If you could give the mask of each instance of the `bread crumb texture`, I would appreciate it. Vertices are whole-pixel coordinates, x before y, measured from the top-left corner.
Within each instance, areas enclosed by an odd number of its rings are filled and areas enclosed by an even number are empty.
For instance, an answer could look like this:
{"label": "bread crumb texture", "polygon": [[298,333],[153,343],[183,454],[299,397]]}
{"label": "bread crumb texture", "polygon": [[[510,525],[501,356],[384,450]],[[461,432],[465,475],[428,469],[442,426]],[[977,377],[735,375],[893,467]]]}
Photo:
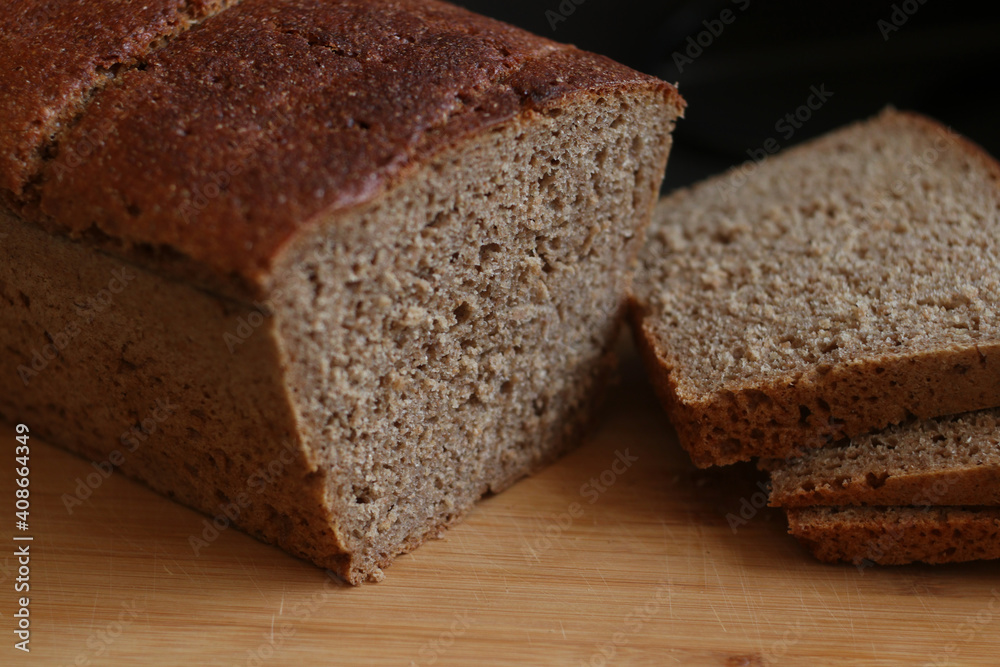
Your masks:
{"label": "bread crumb texture", "polygon": [[482,494],[499,491],[552,459],[575,441],[609,367],[610,345],[624,313],[630,259],[635,257],[656,194],[669,141],[669,119],[643,94],[615,94],[562,106],[557,113],[524,119],[470,142],[458,153],[436,162],[384,200],[323,228],[289,254],[279,279],[284,291],[276,309],[281,345],[288,360],[289,385],[311,454],[326,473],[327,502],[338,539],[352,555],[351,576],[363,576],[459,519]]}

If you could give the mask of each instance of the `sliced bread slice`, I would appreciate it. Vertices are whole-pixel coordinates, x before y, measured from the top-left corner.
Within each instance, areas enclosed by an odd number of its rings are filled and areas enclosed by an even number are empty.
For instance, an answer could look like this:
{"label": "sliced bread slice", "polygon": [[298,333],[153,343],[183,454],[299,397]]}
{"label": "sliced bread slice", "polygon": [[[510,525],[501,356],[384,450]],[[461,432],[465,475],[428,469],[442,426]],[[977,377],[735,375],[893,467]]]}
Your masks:
{"label": "sliced bread slice", "polygon": [[860,565],[870,564],[893,565],[921,562],[934,564],[1000,558],[1000,508],[958,507],[917,508],[911,507],[811,507],[788,509],[789,532],[818,559],[825,562],[850,562]]}
{"label": "sliced bread slice", "polygon": [[758,456],[782,458],[914,418],[922,419],[1000,406],[1000,166],[982,150],[930,119],[889,109],[873,119],[846,128],[757,164],[743,167],[674,194],[661,201],[633,290],[631,316],[638,345],[682,443],[698,466],[726,464]]}
{"label": "sliced bread slice", "polygon": [[892,427],[885,431],[856,438],[843,445],[813,450],[798,459],[762,462],[762,467],[770,469],[771,483],[770,505],[785,507],[856,505],[892,506],[969,505],[1000,505],[1000,410],[993,409]]}

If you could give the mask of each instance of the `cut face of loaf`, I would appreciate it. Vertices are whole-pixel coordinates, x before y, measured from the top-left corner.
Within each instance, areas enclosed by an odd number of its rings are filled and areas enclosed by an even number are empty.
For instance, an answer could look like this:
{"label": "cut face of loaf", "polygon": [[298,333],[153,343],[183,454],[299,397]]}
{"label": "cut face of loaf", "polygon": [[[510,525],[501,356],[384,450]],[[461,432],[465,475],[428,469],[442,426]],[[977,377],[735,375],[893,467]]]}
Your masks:
{"label": "cut face of loaf", "polygon": [[936,564],[1000,558],[1000,508],[948,507],[924,508],[902,507],[816,507],[788,509],[789,532],[818,559],[825,562],[849,562],[861,566],[870,564],[897,565],[919,562]]}
{"label": "cut face of loaf", "polygon": [[821,505],[929,506],[936,505],[1000,505],[1000,410],[994,409],[892,427],[880,433],[858,437],[843,445],[813,450],[792,461],[764,461],[763,466],[771,469],[771,506],[794,507]]}
{"label": "cut face of loaf", "polygon": [[[501,490],[570,446],[608,367],[610,351],[624,308],[629,258],[636,253],[644,213],[655,198],[667,122],[650,99],[616,97],[564,106],[560,115],[513,125],[476,141],[342,227],[352,232],[317,236],[297,250],[276,303],[275,332],[287,358],[286,382],[294,389],[294,404],[319,469],[326,472],[325,492],[349,552],[359,554],[354,566],[369,571],[459,516],[485,492]],[[627,114],[633,116],[614,130],[608,129]]]}
{"label": "cut face of loaf", "polygon": [[746,166],[665,198],[659,206],[635,283],[632,313],[633,328],[656,387],[688,452],[697,465],[727,464],[757,456],[782,458],[913,418],[923,419],[1000,406],[1000,169],[988,155],[935,122],[915,115],[888,110],[874,119],[841,130],[750,167]]}
{"label": "cut face of loaf", "polygon": [[[147,53],[143,68],[120,72],[114,84],[95,91],[78,121],[55,136],[36,172],[30,159],[9,170],[0,221],[0,329],[1,415],[99,463],[107,461],[165,494],[341,574],[352,583],[381,578],[381,568],[460,517],[485,493],[499,491],[557,456],[573,443],[611,361],[611,346],[623,314],[629,274],[658,192],[675,120],[684,106],[672,87],[614,63],[434,1],[316,3],[245,0]],[[192,520],[192,556],[211,547]],[[93,144],[85,156],[72,149],[89,136]]]}

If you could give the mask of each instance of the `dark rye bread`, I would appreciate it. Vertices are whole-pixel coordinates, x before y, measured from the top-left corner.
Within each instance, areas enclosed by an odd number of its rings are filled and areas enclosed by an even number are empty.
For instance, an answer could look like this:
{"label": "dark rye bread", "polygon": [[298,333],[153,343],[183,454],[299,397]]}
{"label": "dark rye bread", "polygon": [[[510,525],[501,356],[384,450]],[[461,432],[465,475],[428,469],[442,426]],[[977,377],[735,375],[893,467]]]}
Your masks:
{"label": "dark rye bread", "polygon": [[782,458],[914,418],[926,418],[1000,406],[1000,168],[986,153],[933,121],[916,115],[888,110],[877,117],[784,152],[752,168],[743,167],[667,197],[659,206],[635,283],[632,312],[633,328],[653,381],[689,454],[697,465],[727,464],[757,456]]}
{"label": "dark rye bread", "polygon": [[816,507],[788,509],[789,532],[818,559],[825,562],[850,562],[856,564],[898,565],[919,562],[936,564],[1000,558],[1000,508],[961,507],[914,508],[910,507]]}
{"label": "dark rye bread", "polygon": [[[382,577],[381,567],[461,517],[482,494],[501,490],[569,448],[607,369],[634,259],[657,194],[682,101],[673,87],[595,55],[546,40],[446,4],[420,0],[398,2],[247,0],[202,20],[137,18],[130,3],[100,3],[101,11],[68,13],[78,2],[20,2],[8,22],[27,31],[17,39],[75,43],[72,68],[54,68],[42,57],[0,69],[4,90],[18,77],[50,77],[52,92],[41,96],[27,84],[5,107],[0,153],[19,156],[0,165],[4,210],[0,220],[0,415],[98,462],[109,461],[159,491],[212,515],[224,514],[245,530],[357,582]],[[150,11],[191,12],[196,3],[153,3]],[[2,64],[19,57],[3,39]],[[201,523],[192,522],[194,554]]]}
{"label": "dark rye bread", "polygon": [[892,427],[882,432],[858,437],[842,445],[813,450],[798,459],[764,461],[761,466],[770,470],[771,484],[770,505],[788,507],[852,505],[898,506],[967,505],[1000,505],[1000,410],[993,409]]}

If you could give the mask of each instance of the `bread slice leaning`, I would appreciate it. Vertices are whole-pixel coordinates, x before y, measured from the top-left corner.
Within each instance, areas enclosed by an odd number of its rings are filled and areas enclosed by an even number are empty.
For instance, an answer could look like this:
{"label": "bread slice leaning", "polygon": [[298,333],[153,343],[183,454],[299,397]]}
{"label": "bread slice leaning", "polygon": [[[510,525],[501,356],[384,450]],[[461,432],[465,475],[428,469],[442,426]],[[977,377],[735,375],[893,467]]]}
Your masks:
{"label": "bread slice leaning", "polygon": [[634,285],[631,314],[635,336],[652,378],[683,444],[697,465],[726,464],[758,456],[782,458],[914,418],[922,419],[1000,406],[1000,166],[982,150],[930,119],[889,109],[871,120],[852,125],[757,164],[748,164],[661,200]]}
{"label": "bread slice leaning", "polygon": [[809,451],[799,459],[763,461],[761,466],[770,470],[771,484],[770,505],[784,507],[859,505],[888,506],[973,505],[1000,506],[1000,410],[991,409],[960,415],[943,417],[889,428],[884,431],[855,438],[844,444]]}
{"label": "bread slice leaning", "polygon": [[897,565],[918,562],[934,564],[1000,558],[1000,508],[950,507],[917,508],[913,507],[814,507],[788,509],[789,532],[818,559],[825,562],[849,562],[857,564]]}

